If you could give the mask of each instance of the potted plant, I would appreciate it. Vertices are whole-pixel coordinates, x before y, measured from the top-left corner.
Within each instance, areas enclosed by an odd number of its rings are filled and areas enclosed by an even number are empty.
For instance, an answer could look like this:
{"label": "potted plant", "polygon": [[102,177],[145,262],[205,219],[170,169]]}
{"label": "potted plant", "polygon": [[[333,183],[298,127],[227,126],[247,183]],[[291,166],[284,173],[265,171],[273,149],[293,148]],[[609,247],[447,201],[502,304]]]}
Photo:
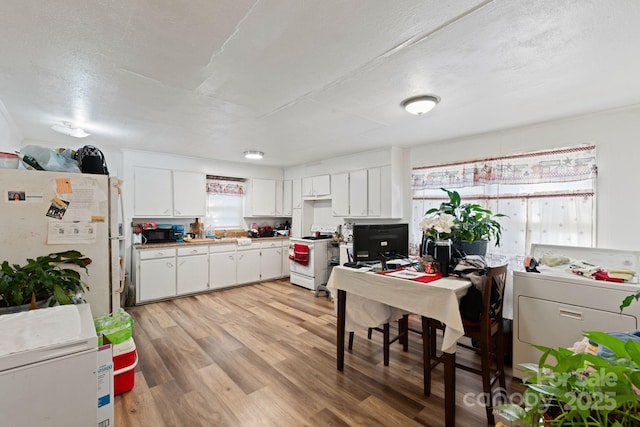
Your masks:
{"label": "potted plant", "polygon": [[72,250],[40,256],[34,259],[28,259],[24,265],[10,264],[5,260],[0,267],[0,307],[12,307],[30,304],[29,309],[37,308],[37,301],[47,301],[47,305],[79,303],[85,301],[80,297],[87,286],[82,280],[79,271],[66,267],[74,265],[84,269],[88,273],[87,266],[91,263],[91,259],[83,256],[79,251]]}
{"label": "potted plant", "polygon": [[[562,348],[554,349],[541,346],[534,346],[543,352],[538,364],[527,364],[523,366],[534,375],[524,380],[528,387],[522,397],[522,402],[512,402],[495,407],[499,416],[516,426],[575,426],[636,427],[640,426],[639,397],[638,392],[640,388],[640,343],[630,339],[625,341],[603,332],[594,331],[584,333],[589,341],[607,349],[608,356],[588,352],[574,353],[571,349]],[[555,364],[548,363],[549,356],[555,357]]]}
{"label": "potted plant", "polygon": [[[500,246],[502,227],[496,218],[505,217],[505,214],[493,214],[491,210],[486,209],[475,203],[462,203],[461,197],[458,192],[440,188],[448,194],[449,201],[442,202],[438,208],[429,209],[422,220],[421,225],[426,237],[434,240],[451,239],[454,245],[467,255],[472,253],[482,255],[486,254],[487,241],[495,240],[495,246]],[[480,246],[479,250],[470,248],[476,241],[476,246]]]}

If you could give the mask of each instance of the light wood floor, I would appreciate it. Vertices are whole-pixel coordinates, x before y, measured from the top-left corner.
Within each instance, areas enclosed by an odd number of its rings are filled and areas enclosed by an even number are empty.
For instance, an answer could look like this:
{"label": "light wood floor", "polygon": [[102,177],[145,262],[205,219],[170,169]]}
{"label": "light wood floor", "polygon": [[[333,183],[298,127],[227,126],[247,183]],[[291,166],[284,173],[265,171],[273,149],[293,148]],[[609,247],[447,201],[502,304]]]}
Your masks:
{"label": "light wood floor", "polygon": [[[356,333],[353,352],[345,354],[345,368],[342,373],[336,370],[336,329],[333,303],[322,297],[315,298],[313,292],[290,284],[288,279],[241,287],[129,308],[135,320],[133,332],[139,357],[133,390],[115,397],[115,425],[119,427],[134,426],[417,426],[444,426],[442,367],[437,367],[433,374],[432,396],[423,396],[421,339],[417,334],[411,334],[409,353],[402,352],[400,344],[394,343],[389,367],[382,364],[381,334],[375,332],[371,341],[366,338],[366,331]],[[457,370],[457,426],[486,426],[485,410],[479,405],[469,406],[464,404],[465,393],[481,393],[481,382],[478,376]],[[508,377],[507,381],[510,391],[522,391],[522,385]],[[475,359],[475,354],[461,350],[457,354],[458,359]]]}

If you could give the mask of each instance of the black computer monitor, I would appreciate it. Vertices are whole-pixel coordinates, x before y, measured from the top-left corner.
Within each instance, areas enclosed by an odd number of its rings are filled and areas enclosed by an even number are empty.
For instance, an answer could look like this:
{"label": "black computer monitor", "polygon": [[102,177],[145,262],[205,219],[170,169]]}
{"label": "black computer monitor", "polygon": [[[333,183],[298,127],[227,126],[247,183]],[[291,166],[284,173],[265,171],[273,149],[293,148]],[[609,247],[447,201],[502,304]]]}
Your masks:
{"label": "black computer monitor", "polygon": [[353,262],[365,262],[378,261],[382,262],[384,267],[387,260],[401,258],[407,258],[409,250],[409,233],[408,224],[403,223],[399,224],[371,224],[367,225],[355,224],[353,227]]}

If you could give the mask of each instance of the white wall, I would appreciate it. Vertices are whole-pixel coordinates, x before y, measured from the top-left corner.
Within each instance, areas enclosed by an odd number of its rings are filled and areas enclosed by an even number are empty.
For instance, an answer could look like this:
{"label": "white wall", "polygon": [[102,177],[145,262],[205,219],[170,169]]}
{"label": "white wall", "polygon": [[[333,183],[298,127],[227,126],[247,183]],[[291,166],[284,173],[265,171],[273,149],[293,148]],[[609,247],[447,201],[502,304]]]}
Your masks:
{"label": "white wall", "polygon": [[597,182],[597,247],[631,250],[640,250],[640,223],[635,217],[640,210],[640,193],[637,186],[640,182],[640,169],[637,162],[640,157],[640,145],[637,140],[640,135],[640,106],[607,112],[496,132],[464,138],[443,141],[418,147],[412,149],[410,159],[412,167],[520,153],[587,143],[594,143],[597,148],[598,177]]}
{"label": "white wall", "polygon": [[20,148],[20,144],[23,138],[17,127],[11,118],[3,103],[0,100],[0,151],[12,153],[16,150]]}

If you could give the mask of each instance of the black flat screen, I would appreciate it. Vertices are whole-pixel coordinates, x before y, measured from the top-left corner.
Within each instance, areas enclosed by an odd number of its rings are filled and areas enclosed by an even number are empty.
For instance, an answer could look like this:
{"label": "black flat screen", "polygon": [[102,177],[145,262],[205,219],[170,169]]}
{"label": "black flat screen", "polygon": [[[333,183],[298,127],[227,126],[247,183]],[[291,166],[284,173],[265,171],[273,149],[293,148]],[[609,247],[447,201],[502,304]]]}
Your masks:
{"label": "black flat screen", "polygon": [[374,261],[383,261],[396,258],[404,258],[408,257],[409,247],[409,241],[408,224],[379,224],[359,225],[357,224],[353,226],[353,262]]}

